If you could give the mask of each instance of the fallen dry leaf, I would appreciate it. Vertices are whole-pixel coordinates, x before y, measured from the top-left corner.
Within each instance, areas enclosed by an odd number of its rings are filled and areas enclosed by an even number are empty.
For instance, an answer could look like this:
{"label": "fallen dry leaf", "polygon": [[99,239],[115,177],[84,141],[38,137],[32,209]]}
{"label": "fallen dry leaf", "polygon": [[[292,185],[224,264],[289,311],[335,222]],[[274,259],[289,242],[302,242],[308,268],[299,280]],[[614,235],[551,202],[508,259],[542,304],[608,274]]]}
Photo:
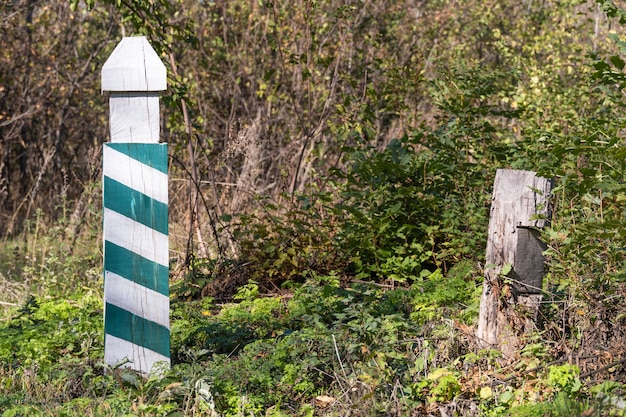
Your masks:
{"label": "fallen dry leaf", "polygon": [[315,398],[315,405],[320,408],[325,408],[333,404],[336,400],[334,397],[332,397],[325,395],[320,395]]}

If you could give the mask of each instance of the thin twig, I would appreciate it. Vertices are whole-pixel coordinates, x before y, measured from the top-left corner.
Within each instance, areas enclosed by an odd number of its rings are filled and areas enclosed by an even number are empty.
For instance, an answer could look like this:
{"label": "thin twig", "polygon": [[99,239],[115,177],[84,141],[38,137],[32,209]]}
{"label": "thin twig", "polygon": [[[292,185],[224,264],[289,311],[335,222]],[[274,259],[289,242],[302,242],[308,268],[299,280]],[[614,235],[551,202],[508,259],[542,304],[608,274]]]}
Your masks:
{"label": "thin twig", "polygon": [[622,364],[626,364],[626,357],[621,359],[613,362],[605,366],[595,370],[587,372],[587,373],[581,375],[580,378],[583,379],[599,373],[616,366]]}
{"label": "thin twig", "polygon": [[[336,339],[334,334],[332,334],[333,343],[335,351],[337,357],[343,373],[345,379],[347,380],[347,375],[342,361],[339,353],[337,344]],[[344,391],[344,389],[343,385],[339,379],[337,379],[341,387],[342,391]]]}
{"label": "thin twig", "polygon": [[6,302],[4,302],[0,301],[0,305],[9,306],[19,306],[19,304],[12,303]]}
{"label": "thin twig", "polygon": [[[515,375],[502,379],[493,378],[495,379],[493,380],[482,384],[478,387],[503,385],[509,382],[517,379],[523,375],[528,374],[542,370],[551,366],[566,362],[575,360],[577,361],[599,357],[596,355],[586,355],[584,356],[572,357],[570,356],[566,357],[522,371]],[[619,360],[598,370],[592,371],[582,375],[579,377],[582,379],[606,369],[613,367],[620,363],[626,363],[626,359]]]}

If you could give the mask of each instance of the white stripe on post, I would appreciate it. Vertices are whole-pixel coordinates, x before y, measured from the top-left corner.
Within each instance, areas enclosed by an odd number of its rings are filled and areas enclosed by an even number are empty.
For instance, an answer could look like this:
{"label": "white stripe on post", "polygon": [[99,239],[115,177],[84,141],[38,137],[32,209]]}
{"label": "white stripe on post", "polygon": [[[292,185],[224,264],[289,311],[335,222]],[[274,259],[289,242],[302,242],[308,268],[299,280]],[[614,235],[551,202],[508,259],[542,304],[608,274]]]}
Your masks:
{"label": "white stripe on post", "polygon": [[104,225],[104,230],[105,240],[118,246],[134,253],[152,262],[165,266],[169,266],[168,251],[168,236],[158,232],[147,226],[141,224],[133,220],[105,207],[104,210],[104,218],[108,220]]}
{"label": "white stripe on post", "polygon": [[102,90],[110,93],[110,127],[111,143],[104,144],[103,151],[104,284],[105,362],[113,366],[122,364],[148,375],[157,363],[170,364],[169,283],[167,144],[159,144],[159,91],[166,90],[166,70],[160,59],[144,37],[123,38],[104,65],[102,71]]}
{"label": "white stripe on post", "polygon": [[147,288],[133,281],[111,272],[107,271],[105,274],[105,285],[106,303],[114,305],[125,309],[135,315],[152,321],[165,327],[169,327],[169,297]]}
{"label": "white stripe on post", "polygon": [[127,360],[133,369],[151,369],[157,363],[170,363],[169,355],[165,356],[143,347],[129,342],[123,339],[108,334],[105,343],[105,350],[108,362],[116,364],[123,363]]}
{"label": "white stripe on post", "polygon": [[116,150],[109,147],[104,147],[103,154],[103,158],[110,161],[103,169],[104,175],[156,200],[167,204],[168,201],[167,188],[162,186],[163,183],[167,184],[168,179],[167,174],[140,162]]}

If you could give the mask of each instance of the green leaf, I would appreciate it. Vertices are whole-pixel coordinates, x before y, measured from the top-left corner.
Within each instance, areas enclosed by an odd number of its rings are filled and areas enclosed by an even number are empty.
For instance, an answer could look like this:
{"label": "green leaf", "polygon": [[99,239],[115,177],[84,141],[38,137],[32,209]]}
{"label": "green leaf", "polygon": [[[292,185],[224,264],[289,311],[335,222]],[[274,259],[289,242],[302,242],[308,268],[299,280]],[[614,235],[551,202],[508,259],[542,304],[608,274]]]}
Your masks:
{"label": "green leaf", "polygon": [[609,58],[610,60],[613,64],[616,67],[620,70],[623,70],[625,66],[625,61],[618,56],[614,55]]}
{"label": "green leaf", "polygon": [[453,372],[445,368],[439,368],[435,370],[428,374],[427,379],[432,380],[434,381],[446,376],[453,375]]}
{"label": "green leaf", "polygon": [[390,215],[398,213],[402,207],[402,202],[399,202],[395,204],[387,209],[387,213]]}
{"label": "green leaf", "polygon": [[499,397],[499,401],[504,404],[508,404],[514,397],[514,393],[511,391],[504,391]]}
{"label": "green leaf", "polygon": [[479,395],[482,400],[486,400],[492,397],[493,396],[493,392],[491,388],[492,387],[486,386],[480,388]]}

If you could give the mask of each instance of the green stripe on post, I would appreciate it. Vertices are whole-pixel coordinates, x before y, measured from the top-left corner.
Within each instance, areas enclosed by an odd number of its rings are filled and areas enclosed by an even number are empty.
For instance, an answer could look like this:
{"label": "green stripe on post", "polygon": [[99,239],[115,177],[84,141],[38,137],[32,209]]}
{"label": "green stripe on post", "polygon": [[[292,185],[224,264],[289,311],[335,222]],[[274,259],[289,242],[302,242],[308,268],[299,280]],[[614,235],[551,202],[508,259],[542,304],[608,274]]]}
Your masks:
{"label": "green stripe on post", "polygon": [[144,258],[133,252],[105,240],[104,247],[104,269],[119,275],[140,285],[164,295],[169,295],[169,268]]}
{"label": "green stripe on post", "polygon": [[164,234],[168,234],[168,205],[155,200],[138,191],[124,185],[110,178],[105,176],[103,188],[104,194],[104,207],[112,210]]}
{"label": "green stripe on post", "polygon": [[151,321],[142,318],[112,304],[106,303],[105,308],[105,333],[114,336],[163,355],[169,357],[170,353],[170,336],[169,329]]}
{"label": "green stripe on post", "polygon": [[167,174],[168,170],[168,162],[167,153],[162,152],[158,145],[166,148],[166,144],[138,143],[107,143],[108,146],[117,151],[124,154],[133,159]]}

